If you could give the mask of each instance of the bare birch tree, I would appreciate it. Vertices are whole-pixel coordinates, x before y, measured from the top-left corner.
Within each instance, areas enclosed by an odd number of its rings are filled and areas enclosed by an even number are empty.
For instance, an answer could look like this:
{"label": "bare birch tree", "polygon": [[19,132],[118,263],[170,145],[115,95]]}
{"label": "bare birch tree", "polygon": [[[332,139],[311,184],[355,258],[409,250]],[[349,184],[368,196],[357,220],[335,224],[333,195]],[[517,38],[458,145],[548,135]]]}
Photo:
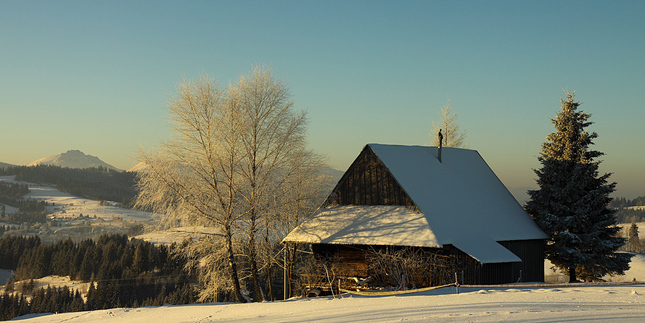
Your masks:
{"label": "bare birch tree", "polygon": [[290,175],[289,162],[305,149],[306,113],[294,111],[289,90],[285,82],[277,81],[271,71],[265,68],[257,67],[247,76],[242,76],[236,86],[240,93],[240,109],[243,122],[240,135],[243,160],[240,170],[244,188],[241,192],[248,209],[246,218],[248,241],[247,252],[252,283],[257,301],[263,301],[263,295],[259,281],[257,251],[258,226],[261,218],[269,216],[268,207],[271,202],[273,193],[282,186]]}
{"label": "bare birch tree", "polygon": [[[275,210],[288,203],[288,192],[294,189],[293,178],[300,177],[314,158],[306,149],[306,112],[295,111],[287,84],[276,79],[269,68],[258,67],[226,88],[218,88],[213,81],[204,77],[197,82],[184,82],[178,89],[178,93],[169,104],[174,137],[155,154],[143,154],[142,158],[150,167],[140,175],[140,193],[137,200],[138,206],[151,207],[165,215],[166,221],[185,224],[199,224],[217,227],[219,232],[210,243],[222,247],[229,270],[228,283],[214,282],[223,272],[215,253],[199,254],[209,249],[205,240],[188,248],[190,255],[203,258],[202,264],[207,264],[203,300],[220,290],[230,288],[240,303],[246,300],[241,291],[241,284],[246,280],[239,275],[241,271],[248,272],[255,299],[262,302],[264,293],[261,287],[260,271],[263,267],[270,273],[270,264],[258,262],[269,257],[258,257],[258,253],[271,254],[270,250],[257,251],[285,237],[275,227],[286,218],[286,214]],[[239,256],[242,252],[248,261],[240,262]],[[317,173],[309,169],[309,174]]]}
{"label": "bare birch tree", "polygon": [[432,121],[432,132],[430,135],[432,145],[439,146],[439,139],[438,134],[440,129],[444,139],[443,146],[446,147],[464,147],[466,135],[465,131],[461,130],[459,125],[456,121],[457,114],[453,112],[449,99],[446,105],[441,108],[440,117],[440,121],[438,122]]}
{"label": "bare birch tree", "polygon": [[185,81],[178,86],[177,93],[169,102],[168,107],[172,124],[172,139],[162,144],[157,153],[142,153],[141,158],[148,166],[144,171],[139,173],[139,193],[136,204],[140,207],[148,207],[163,215],[166,222],[174,222],[181,225],[197,224],[215,227],[219,230],[218,238],[222,238],[233,293],[239,302],[246,302],[241,293],[236,257],[233,245],[235,225],[243,215],[238,198],[238,167],[241,151],[238,143],[240,134],[238,106],[235,106],[237,91],[220,89],[210,78],[203,77],[197,82]]}

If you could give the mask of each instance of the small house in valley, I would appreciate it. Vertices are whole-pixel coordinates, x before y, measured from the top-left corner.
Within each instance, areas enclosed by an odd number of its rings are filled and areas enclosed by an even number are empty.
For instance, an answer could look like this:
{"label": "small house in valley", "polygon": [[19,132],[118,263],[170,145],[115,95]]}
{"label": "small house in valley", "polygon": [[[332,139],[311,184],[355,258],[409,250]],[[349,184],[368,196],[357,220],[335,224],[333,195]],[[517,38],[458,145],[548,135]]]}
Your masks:
{"label": "small house in valley", "polygon": [[344,174],[319,210],[288,234],[284,241],[290,243],[310,244],[314,254],[338,276],[352,277],[357,281],[382,274],[383,266],[376,263],[380,257],[398,257],[408,261],[413,255],[427,262],[412,273],[408,272],[407,282],[417,287],[433,286],[455,281],[455,275],[461,284],[495,284],[522,281],[544,281],[544,244],[547,237],[514,198],[476,150],[441,147],[368,144]]}

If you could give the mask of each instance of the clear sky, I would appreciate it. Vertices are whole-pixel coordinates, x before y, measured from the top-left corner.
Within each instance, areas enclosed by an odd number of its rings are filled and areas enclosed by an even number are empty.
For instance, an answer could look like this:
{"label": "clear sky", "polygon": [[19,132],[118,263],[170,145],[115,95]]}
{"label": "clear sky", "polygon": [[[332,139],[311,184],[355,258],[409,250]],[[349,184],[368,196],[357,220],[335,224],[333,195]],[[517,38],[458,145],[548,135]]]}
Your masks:
{"label": "clear sky", "polygon": [[619,182],[617,195],[632,198],[645,194],[645,18],[645,1],[157,1],[0,1],[0,163],[23,164],[75,148],[124,170],[134,165],[139,147],[154,148],[168,133],[166,102],[182,78],[195,79],[203,72],[225,85],[259,64],[268,66],[290,85],[296,107],[308,111],[310,147],[329,158],[330,166],[344,171],[367,143],[427,145],[433,119],[438,122],[440,109],[449,98],[458,123],[467,131],[466,147],[477,150],[511,191],[535,186],[533,168],[539,167],[536,157],[546,136],[555,130],[550,121],[559,110],[564,90],[574,91],[583,111],[592,114],[590,130],[600,134],[593,148],[605,152],[601,172],[613,172],[612,180]]}

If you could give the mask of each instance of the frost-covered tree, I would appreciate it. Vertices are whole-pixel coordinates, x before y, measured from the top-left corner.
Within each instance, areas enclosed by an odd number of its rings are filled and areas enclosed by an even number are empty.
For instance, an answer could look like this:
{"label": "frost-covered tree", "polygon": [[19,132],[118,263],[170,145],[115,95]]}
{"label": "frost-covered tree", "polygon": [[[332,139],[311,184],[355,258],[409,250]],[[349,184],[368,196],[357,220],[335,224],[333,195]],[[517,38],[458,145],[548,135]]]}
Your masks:
{"label": "frost-covered tree", "polygon": [[247,214],[244,218],[248,244],[246,248],[251,279],[256,299],[262,302],[264,292],[261,290],[258,265],[258,249],[262,234],[269,240],[272,223],[280,220],[280,216],[275,217],[276,200],[281,200],[280,191],[290,189],[290,178],[303,171],[300,164],[293,164],[292,161],[297,160],[306,152],[306,115],[304,111],[295,111],[289,90],[284,82],[276,80],[270,70],[256,68],[251,74],[241,77],[236,86],[236,99],[241,115],[240,143],[241,151],[240,183],[243,206]]}
{"label": "frost-covered tree", "polygon": [[[142,153],[142,159],[148,166],[140,175],[139,185],[141,192],[137,198],[137,206],[150,207],[165,215],[166,223],[204,225],[217,228],[217,233],[185,249],[189,256],[199,258],[199,264],[208,266],[202,272],[202,300],[215,299],[218,292],[231,290],[240,303],[249,299],[241,293],[246,281],[239,277],[249,277],[254,299],[262,301],[264,292],[261,286],[260,271],[268,266],[258,262],[265,258],[257,256],[268,252],[257,248],[266,246],[260,240],[281,241],[276,225],[287,216],[274,210],[279,205],[288,204],[284,193],[292,190],[290,179],[307,170],[299,156],[307,154],[316,155],[306,150],[306,113],[294,109],[289,90],[285,83],[277,79],[268,68],[259,67],[224,89],[205,76],[196,82],[185,82],[178,87],[177,95],[170,100],[169,109],[173,124],[172,139],[164,143],[157,153]],[[309,171],[306,176],[312,181],[317,171]],[[223,281],[224,271],[228,271],[229,280]]]}
{"label": "frost-covered tree", "polygon": [[[324,162],[321,157],[311,152],[305,151],[291,159],[289,169],[295,169],[286,181],[286,185],[276,194],[275,205],[272,209],[279,221],[273,221],[272,232],[266,231],[265,239],[266,251],[271,250],[271,234],[283,238],[297,226],[309,215],[313,213],[325,200],[334,186],[336,179],[331,175],[325,173],[323,168]],[[271,269],[272,265],[279,266],[285,266],[287,283],[287,289],[285,293],[288,298],[294,296],[293,283],[294,277],[297,270],[296,265],[299,256],[302,256],[301,251],[302,245],[291,243],[284,245],[284,253],[282,259],[277,259],[275,254],[266,253],[268,269]]]}
{"label": "frost-covered tree", "polygon": [[432,145],[439,146],[439,139],[438,134],[440,129],[443,137],[443,147],[464,147],[466,135],[466,132],[461,130],[459,125],[456,121],[457,114],[453,112],[449,99],[447,104],[441,108],[440,115],[440,121],[438,122],[432,121],[432,132],[430,135]]}
{"label": "frost-covered tree", "polygon": [[621,274],[629,268],[630,255],[616,252],[625,243],[625,239],[617,235],[620,229],[616,225],[612,210],[607,207],[611,200],[609,196],[614,190],[616,183],[608,183],[609,174],[599,175],[598,169],[600,161],[595,160],[604,153],[589,148],[597,136],[595,132],[589,133],[584,129],[593,123],[588,120],[591,115],[578,110],[579,102],[574,101],[574,93],[565,92],[567,100],[561,99],[562,109],[552,121],[557,131],[547,136],[538,159],[542,166],[536,170],[538,190],[529,190],[530,199],[525,208],[544,232],[550,236],[546,249],[546,257],[557,267],[569,274],[570,283],[576,281],[576,276],[589,280],[597,280],[607,274]]}
{"label": "frost-covered tree", "polygon": [[238,211],[241,206],[237,199],[239,193],[236,167],[240,158],[238,114],[230,99],[230,94],[224,89],[217,86],[213,80],[204,76],[197,82],[185,81],[178,86],[176,95],[172,97],[168,105],[172,125],[172,137],[155,152],[141,154],[141,158],[148,167],[138,173],[139,179],[138,184],[140,191],[135,205],[150,209],[163,215],[166,223],[181,225],[189,224],[210,226],[218,228],[218,236],[224,240],[223,247],[230,279],[229,285],[238,301],[243,302],[247,300],[242,296],[238,271],[238,262],[233,245],[236,222],[244,215]]}

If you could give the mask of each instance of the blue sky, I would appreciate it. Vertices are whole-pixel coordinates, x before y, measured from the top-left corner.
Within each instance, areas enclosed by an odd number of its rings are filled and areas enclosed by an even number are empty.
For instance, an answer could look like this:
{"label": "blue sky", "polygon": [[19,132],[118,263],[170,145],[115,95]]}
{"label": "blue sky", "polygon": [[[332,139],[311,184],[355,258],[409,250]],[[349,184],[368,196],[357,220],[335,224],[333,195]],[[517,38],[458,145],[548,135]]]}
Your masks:
{"label": "blue sky", "polygon": [[330,166],[344,171],[367,143],[428,145],[432,121],[438,121],[440,109],[449,98],[459,124],[467,131],[467,148],[476,149],[511,190],[535,187],[533,168],[539,167],[536,157],[546,136],[555,130],[548,119],[556,116],[565,89],[575,92],[583,110],[592,114],[590,130],[599,133],[595,148],[606,153],[600,171],[613,173],[612,180],[619,182],[617,195],[631,198],[645,194],[645,129],[642,124],[645,119],[645,2],[641,1],[5,1],[0,1],[0,162],[23,164],[75,148],[125,170],[135,164],[139,147],[154,148],[168,133],[166,102],[182,78],[196,79],[202,72],[225,84],[259,64],[268,66],[290,85],[296,107],[308,111],[310,147],[329,158]]}

